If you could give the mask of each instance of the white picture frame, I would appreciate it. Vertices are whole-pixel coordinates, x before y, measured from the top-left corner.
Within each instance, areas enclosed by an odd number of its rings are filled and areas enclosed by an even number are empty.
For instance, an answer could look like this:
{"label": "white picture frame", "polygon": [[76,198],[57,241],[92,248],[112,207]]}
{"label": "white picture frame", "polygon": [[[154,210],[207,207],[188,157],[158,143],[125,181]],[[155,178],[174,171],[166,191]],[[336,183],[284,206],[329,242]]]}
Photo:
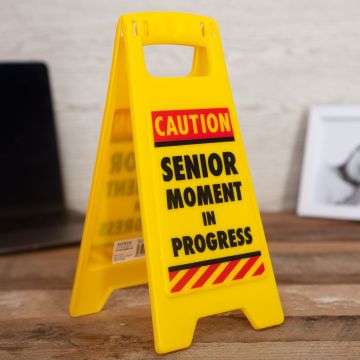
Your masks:
{"label": "white picture frame", "polygon": [[360,220],[360,185],[357,181],[360,173],[360,106],[316,106],[311,109],[308,123],[302,169],[297,210],[297,214],[301,216],[340,219]]}

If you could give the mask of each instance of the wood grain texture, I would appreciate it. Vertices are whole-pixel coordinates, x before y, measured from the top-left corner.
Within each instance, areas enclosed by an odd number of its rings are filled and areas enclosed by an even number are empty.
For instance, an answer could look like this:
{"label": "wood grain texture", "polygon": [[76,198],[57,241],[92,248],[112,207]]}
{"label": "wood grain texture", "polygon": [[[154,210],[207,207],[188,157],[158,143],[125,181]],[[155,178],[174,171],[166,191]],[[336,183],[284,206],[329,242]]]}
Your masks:
{"label": "wood grain texture", "polygon": [[[264,210],[294,209],[296,201],[308,106],[315,104],[360,104],[360,94],[358,86],[360,80],[360,29],[358,21],[360,14],[360,3],[356,0],[279,0],[275,2],[264,0],[229,0],[224,3],[217,0],[199,0],[190,2],[171,0],[76,1],[66,0],[34,0],[30,1],[12,0],[2,0],[0,4],[0,60],[20,60],[39,59],[49,62],[53,82],[63,167],[68,201],[73,208],[84,210],[87,202],[106,93],[116,23],[119,16],[124,13],[159,10],[193,12],[215,17],[221,29],[231,84],[260,206]],[[166,70],[178,65],[178,53],[170,51],[165,57],[156,56],[160,66]]]}
{"label": "wood grain texture", "polygon": [[[264,214],[263,219],[286,318],[284,325],[259,331],[254,331],[240,310],[199,319],[191,348],[167,355],[168,359],[290,359],[358,359],[360,352],[360,241],[354,234],[360,234],[360,224],[340,221],[301,219],[291,214]],[[0,360],[39,359],[111,360],[120,359],[150,359],[161,358],[154,354],[150,308],[147,286],[119,290],[113,293],[105,307],[100,313],[79,318],[71,318],[68,313],[68,307],[78,251],[76,247],[0,257]],[[340,235],[346,240],[343,244]]]}

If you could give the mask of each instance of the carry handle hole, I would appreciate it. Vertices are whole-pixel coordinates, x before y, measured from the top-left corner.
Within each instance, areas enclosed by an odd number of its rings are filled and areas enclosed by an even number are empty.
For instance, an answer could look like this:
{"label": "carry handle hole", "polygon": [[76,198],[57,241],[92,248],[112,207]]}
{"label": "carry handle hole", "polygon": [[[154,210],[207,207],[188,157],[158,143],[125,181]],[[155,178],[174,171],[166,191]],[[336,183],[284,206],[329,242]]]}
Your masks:
{"label": "carry handle hole", "polygon": [[201,35],[204,36],[205,36],[205,27],[204,23],[200,23],[200,27]]}
{"label": "carry handle hole", "polygon": [[139,34],[138,33],[136,21],[132,21],[133,31],[133,33],[135,36]]}
{"label": "carry handle hole", "polygon": [[189,75],[193,67],[194,49],[196,49],[192,46],[162,44],[160,45],[154,45],[144,46],[144,53],[146,68],[149,74],[155,77],[184,77]]}

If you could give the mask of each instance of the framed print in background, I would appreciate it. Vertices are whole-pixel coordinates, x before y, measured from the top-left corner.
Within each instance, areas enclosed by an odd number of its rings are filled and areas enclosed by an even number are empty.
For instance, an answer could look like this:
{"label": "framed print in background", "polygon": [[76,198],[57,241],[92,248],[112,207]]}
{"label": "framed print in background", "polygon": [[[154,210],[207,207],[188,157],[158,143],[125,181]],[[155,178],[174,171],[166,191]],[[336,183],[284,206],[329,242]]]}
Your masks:
{"label": "framed print in background", "polygon": [[303,162],[297,213],[302,216],[342,219],[360,220],[360,106],[319,106],[311,109],[307,132]]}

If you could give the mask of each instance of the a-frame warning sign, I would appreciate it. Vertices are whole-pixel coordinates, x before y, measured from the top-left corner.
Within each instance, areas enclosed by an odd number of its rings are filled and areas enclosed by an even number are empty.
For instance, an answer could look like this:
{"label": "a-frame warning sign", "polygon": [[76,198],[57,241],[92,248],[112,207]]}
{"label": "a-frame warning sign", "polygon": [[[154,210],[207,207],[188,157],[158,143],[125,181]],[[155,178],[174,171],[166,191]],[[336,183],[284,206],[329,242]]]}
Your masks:
{"label": "a-frame warning sign", "polygon": [[[70,309],[73,317],[100,311],[113,290],[148,282],[150,295],[156,352],[163,353],[187,347],[191,344],[197,320],[202,317],[240,308],[256,330],[282,323],[283,315],[260,217],[250,176],[227,75],[218,28],[213,19],[207,17],[174,13],[139,13],[121,17],[117,30],[108,95],[90,199]],[[159,78],[151,76],[146,70],[143,47],[154,44],[172,44],[193,46],[195,50],[192,71],[187,77]]]}

